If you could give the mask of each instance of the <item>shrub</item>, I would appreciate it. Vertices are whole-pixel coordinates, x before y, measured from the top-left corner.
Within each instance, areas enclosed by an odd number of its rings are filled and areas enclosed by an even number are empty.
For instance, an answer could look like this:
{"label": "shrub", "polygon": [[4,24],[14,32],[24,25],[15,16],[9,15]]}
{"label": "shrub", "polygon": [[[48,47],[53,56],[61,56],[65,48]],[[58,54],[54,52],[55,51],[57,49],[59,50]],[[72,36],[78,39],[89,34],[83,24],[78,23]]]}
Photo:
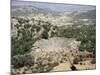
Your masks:
{"label": "shrub", "polygon": [[80,62],[79,58],[74,58],[73,63],[74,64],[78,64],[79,60]]}
{"label": "shrub", "polygon": [[70,67],[72,71],[74,71],[78,69],[73,65]]}
{"label": "shrub", "polygon": [[96,64],[96,59],[94,57],[91,62],[92,64]]}
{"label": "shrub", "polygon": [[80,65],[83,65],[82,61],[81,63],[80,61]]}
{"label": "shrub", "polygon": [[33,59],[29,54],[24,54],[26,55],[21,55],[13,56],[11,62],[12,60],[12,66],[13,64],[14,68],[18,68],[26,66],[30,66],[34,64]]}
{"label": "shrub", "polygon": [[44,39],[48,39],[48,32],[44,31],[42,34],[42,38]]}

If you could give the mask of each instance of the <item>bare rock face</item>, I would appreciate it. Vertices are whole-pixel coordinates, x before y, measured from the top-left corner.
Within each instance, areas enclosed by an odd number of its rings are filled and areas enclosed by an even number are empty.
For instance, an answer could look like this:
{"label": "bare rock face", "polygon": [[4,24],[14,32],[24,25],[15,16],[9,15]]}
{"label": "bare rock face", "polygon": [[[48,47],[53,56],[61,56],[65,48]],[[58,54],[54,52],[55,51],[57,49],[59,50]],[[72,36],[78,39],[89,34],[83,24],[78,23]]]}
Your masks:
{"label": "bare rock face", "polygon": [[34,45],[34,47],[37,47],[36,51],[57,51],[55,52],[62,51],[67,51],[68,52],[74,50],[78,50],[79,44],[80,46],[80,41],[76,41],[76,39],[72,38],[56,37],[52,37],[54,38],[49,38],[48,40],[44,39],[38,40]]}

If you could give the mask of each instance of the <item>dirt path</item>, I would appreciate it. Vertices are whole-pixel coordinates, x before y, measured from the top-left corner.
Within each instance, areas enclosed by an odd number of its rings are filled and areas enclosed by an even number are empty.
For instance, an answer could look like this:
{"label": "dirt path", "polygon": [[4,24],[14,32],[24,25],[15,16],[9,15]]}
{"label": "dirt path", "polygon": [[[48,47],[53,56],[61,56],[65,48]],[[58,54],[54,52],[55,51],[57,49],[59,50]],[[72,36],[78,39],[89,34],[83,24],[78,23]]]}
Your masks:
{"label": "dirt path", "polygon": [[[84,70],[95,69],[97,67],[95,66],[97,65],[88,63],[88,61],[83,62],[86,64],[84,65],[79,65],[81,64],[75,65],[78,70]],[[53,68],[54,69],[50,71],[70,71],[71,69],[70,70],[70,65],[67,61],[66,63],[59,64],[59,65]]]}
{"label": "dirt path", "polygon": [[59,66],[54,67],[53,70],[50,71],[63,71],[72,70],[70,69],[70,65],[67,61],[67,63],[63,63],[58,65]]}

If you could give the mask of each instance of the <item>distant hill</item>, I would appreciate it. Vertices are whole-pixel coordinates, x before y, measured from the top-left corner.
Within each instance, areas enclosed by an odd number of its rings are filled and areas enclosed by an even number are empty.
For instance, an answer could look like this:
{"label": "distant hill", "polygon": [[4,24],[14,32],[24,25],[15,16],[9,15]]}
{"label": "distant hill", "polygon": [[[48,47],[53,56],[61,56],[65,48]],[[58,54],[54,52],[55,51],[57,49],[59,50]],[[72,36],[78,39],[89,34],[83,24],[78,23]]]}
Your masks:
{"label": "distant hill", "polygon": [[[65,15],[62,13],[72,13],[71,15],[72,18],[74,14],[73,13],[74,12],[81,12],[79,13],[85,12],[91,10],[89,11],[94,10],[95,10],[95,6],[83,5],[68,4],[65,4],[61,3],[63,4],[55,3],[51,3],[41,2],[37,2],[31,1],[33,2],[29,1],[22,1],[16,0],[18,1],[14,0],[13,0],[11,5],[12,7],[12,16],[25,16],[36,15],[41,13],[45,15],[48,14],[52,14],[54,16],[59,16],[57,15],[61,14]],[[68,14],[67,15],[68,17]]]}
{"label": "distant hill", "polygon": [[19,6],[12,6],[12,8],[11,13],[12,11],[12,16],[29,16],[27,17],[35,15],[36,16],[40,14],[46,15],[50,14],[54,16],[59,16],[60,12],[53,11],[48,9],[44,9],[33,6],[26,6],[28,5],[24,6],[26,5],[23,5]]}
{"label": "distant hill", "polygon": [[96,19],[96,10],[89,10],[91,11],[83,12],[81,13],[76,15],[74,18],[81,19]]}
{"label": "distant hill", "polygon": [[58,12],[66,12],[64,11],[68,12],[72,12],[77,11],[82,12],[95,9],[95,6],[91,5],[83,5],[73,4],[69,4],[65,3],[67,4],[61,3],[52,3],[44,2],[30,1],[26,0],[28,1],[17,0],[13,0],[12,3],[12,7],[13,5],[22,6],[26,5],[29,6],[34,6],[38,8],[50,10]]}
{"label": "distant hill", "polygon": [[12,15],[13,16],[25,16],[36,15],[41,13],[45,15],[46,14],[50,13],[49,12],[43,9],[37,8],[38,7],[28,6],[12,6],[12,11],[11,9]]}

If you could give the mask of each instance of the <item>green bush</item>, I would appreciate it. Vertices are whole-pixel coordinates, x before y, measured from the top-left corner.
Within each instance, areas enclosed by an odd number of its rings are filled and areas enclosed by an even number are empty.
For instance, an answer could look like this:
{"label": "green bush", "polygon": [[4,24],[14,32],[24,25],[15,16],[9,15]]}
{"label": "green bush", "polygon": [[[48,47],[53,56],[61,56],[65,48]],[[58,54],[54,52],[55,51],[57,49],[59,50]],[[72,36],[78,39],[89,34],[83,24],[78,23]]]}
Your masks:
{"label": "green bush", "polygon": [[42,34],[42,38],[44,39],[48,39],[48,32],[44,31]]}
{"label": "green bush", "polygon": [[32,66],[34,64],[33,57],[32,57],[28,54],[24,54],[26,55],[21,55],[13,56],[11,62],[14,67],[14,68],[18,68],[26,66]]}
{"label": "green bush", "polygon": [[92,64],[96,64],[96,59],[94,57],[91,62]]}
{"label": "green bush", "polygon": [[82,51],[86,50],[91,51],[95,51],[96,47],[96,32],[95,25],[87,25],[89,26],[82,25],[81,28],[77,28],[77,26],[75,29],[75,26],[71,27],[70,27],[67,29],[62,29],[60,32],[60,36],[62,37],[71,38],[75,38],[79,41],[81,41],[81,43],[79,47],[79,50]]}
{"label": "green bush", "polygon": [[20,54],[20,55],[23,54],[24,54],[31,51],[32,46],[33,42],[32,38],[29,36],[24,37],[25,35],[19,40],[17,39],[12,37],[11,41],[12,39],[11,43],[12,43],[11,49],[12,53],[12,56]]}

